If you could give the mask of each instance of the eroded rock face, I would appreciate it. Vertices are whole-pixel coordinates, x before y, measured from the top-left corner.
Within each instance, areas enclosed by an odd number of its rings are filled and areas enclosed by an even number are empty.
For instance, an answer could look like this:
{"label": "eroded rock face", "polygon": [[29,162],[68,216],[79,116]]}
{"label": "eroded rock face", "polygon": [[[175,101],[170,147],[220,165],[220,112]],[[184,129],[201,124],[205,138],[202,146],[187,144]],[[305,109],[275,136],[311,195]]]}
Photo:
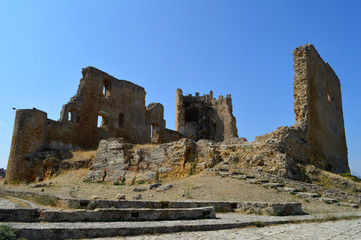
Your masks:
{"label": "eroded rock face", "polygon": [[236,139],[219,143],[208,140],[202,140],[195,142],[189,139],[182,139],[178,141],[170,143],[158,145],[139,145],[127,144],[121,139],[113,139],[109,140],[102,140],[100,144],[91,169],[88,174],[88,179],[92,181],[120,181],[128,183],[143,181],[156,181],[163,177],[183,176],[207,169],[214,168],[224,170],[230,170],[238,167],[264,171],[276,175],[295,179],[304,180],[302,172],[296,162],[286,154],[275,149],[275,145],[273,145],[268,142],[248,142],[244,139]]}
{"label": "eroded rock face", "polygon": [[157,180],[161,177],[176,176],[183,176],[189,173],[195,161],[195,150],[196,146],[194,141],[189,139],[182,139],[178,141],[170,143],[158,145],[136,145],[125,143],[123,139],[119,139],[103,140],[101,141],[97,152],[94,159],[93,165],[88,175],[88,179],[94,181],[98,180],[105,181],[118,181],[127,182],[150,181]]}

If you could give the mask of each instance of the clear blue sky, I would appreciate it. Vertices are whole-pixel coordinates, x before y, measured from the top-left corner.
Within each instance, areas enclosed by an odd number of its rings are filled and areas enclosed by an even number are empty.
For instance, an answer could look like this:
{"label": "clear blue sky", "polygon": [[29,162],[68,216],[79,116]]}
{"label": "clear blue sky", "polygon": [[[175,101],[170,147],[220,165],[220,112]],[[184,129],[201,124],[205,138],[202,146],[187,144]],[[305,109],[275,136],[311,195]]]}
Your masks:
{"label": "clear blue sky", "polygon": [[61,108],[76,92],[83,67],[94,66],[120,79],[126,79],[144,87],[147,92],[146,103],[159,102],[165,106],[165,117],[168,128],[175,129],[175,93],[177,88],[182,88],[185,94],[199,92],[203,95],[213,89],[215,96],[231,94],[233,99],[233,107],[240,136],[252,141],[255,136],[270,132],[281,126],[294,125],[293,98],[293,70],[292,49],[304,44],[312,42],[325,61],[329,62],[341,81],[344,115],[350,167],[353,173],[361,176],[361,102],[360,98],[361,80],[361,1],[289,1],[196,0],[130,1],[65,1],[27,1],[1,0],[0,5],[0,79],[1,83],[0,94],[1,105],[0,124],[0,167],[6,167],[10,146],[15,112],[12,108],[37,108],[48,113],[48,118],[59,120]]}

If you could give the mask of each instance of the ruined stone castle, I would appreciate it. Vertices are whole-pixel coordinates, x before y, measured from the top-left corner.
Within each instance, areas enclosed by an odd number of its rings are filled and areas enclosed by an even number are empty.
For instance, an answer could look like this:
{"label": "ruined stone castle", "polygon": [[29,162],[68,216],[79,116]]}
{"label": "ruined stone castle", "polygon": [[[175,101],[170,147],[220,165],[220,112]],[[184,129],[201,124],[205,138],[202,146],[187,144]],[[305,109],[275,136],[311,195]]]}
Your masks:
{"label": "ruined stone castle", "polygon": [[[170,143],[185,138],[195,142],[204,139],[225,145],[239,142],[235,118],[232,112],[232,100],[230,95],[213,98],[213,92],[200,97],[199,93],[184,96],[181,89],[176,89],[176,126],[175,131],[166,128],[163,105],[159,103],[152,103],[145,107],[145,89],[135,84],[124,80],[119,80],[93,67],[84,68],[77,93],[63,108],[58,121],[48,119],[45,112],[35,109],[23,109],[17,110],[6,176],[7,180],[33,180],[44,175],[48,168],[46,162],[49,162],[46,156],[39,158],[39,153],[49,151],[64,151],[80,149],[97,149],[101,140],[120,138],[125,142],[130,144],[157,143],[155,144]],[[340,81],[330,66],[324,62],[312,45],[308,44],[297,48],[293,51],[295,75],[294,80],[294,108],[297,122],[291,127],[281,127],[271,133],[256,137],[255,143],[262,143],[262,149],[271,149],[270,152],[279,152],[296,163],[316,162],[333,172],[349,172],[342,107]],[[269,154],[265,154],[263,164],[265,171],[296,178],[298,170],[286,161],[277,161]],[[178,155],[184,166],[186,159],[201,162],[202,158],[194,147],[190,155],[189,148],[184,148],[187,152]],[[273,165],[284,164],[283,170],[274,170]],[[148,156],[147,161],[155,162],[159,160]],[[174,160],[171,151],[166,157]],[[98,127],[98,118],[103,119]],[[202,164],[203,169],[210,165]],[[219,151],[226,148],[220,146]],[[99,163],[102,169],[106,168]]]}

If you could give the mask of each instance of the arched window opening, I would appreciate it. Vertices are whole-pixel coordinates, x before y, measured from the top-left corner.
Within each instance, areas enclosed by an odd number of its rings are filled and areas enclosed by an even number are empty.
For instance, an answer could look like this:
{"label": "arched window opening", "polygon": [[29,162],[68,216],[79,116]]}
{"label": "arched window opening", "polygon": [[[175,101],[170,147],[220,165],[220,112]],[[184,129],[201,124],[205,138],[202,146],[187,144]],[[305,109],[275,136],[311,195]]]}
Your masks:
{"label": "arched window opening", "polygon": [[97,127],[107,131],[108,129],[108,114],[104,112],[99,112],[98,115],[97,123]]}
{"label": "arched window opening", "polygon": [[107,98],[110,97],[110,80],[108,79],[104,79],[103,84],[103,93],[102,91],[103,95]]}
{"label": "arched window opening", "polygon": [[125,121],[125,117],[124,113],[119,113],[118,124],[119,128],[123,128],[124,126]]}
{"label": "arched window opening", "polygon": [[70,122],[72,118],[72,113],[70,112],[68,112],[68,121]]}

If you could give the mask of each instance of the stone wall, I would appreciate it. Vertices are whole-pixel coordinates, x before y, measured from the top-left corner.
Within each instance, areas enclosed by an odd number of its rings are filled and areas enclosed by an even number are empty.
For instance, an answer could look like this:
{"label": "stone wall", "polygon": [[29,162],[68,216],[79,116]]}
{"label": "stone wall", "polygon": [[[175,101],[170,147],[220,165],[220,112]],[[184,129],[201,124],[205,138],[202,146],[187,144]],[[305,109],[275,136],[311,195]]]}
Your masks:
{"label": "stone wall", "polygon": [[207,139],[219,142],[224,141],[222,140],[238,137],[235,117],[233,115],[232,102],[231,95],[227,95],[227,97],[219,96],[218,100],[214,99],[212,90],[210,93],[200,97],[198,92],[195,96],[190,95],[184,96],[181,89],[177,89],[176,106],[176,130],[183,134],[186,137],[194,140]]}
{"label": "stone wall", "polygon": [[[32,181],[38,178],[42,179],[42,171],[46,158],[38,157],[39,152],[46,150],[57,150],[96,149],[101,139],[120,137],[131,143],[162,143],[180,139],[183,135],[165,128],[164,111],[163,106],[158,103],[152,103],[146,109],[145,102],[145,89],[135,84],[124,80],[119,80],[93,67],[88,67],[82,70],[82,77],[76,94],[62,109],[59,121],[48,119],[46,113],[36,109],[21,109],[16,112],[15,122],[6,178],[11,181]],[[101,117],[101,123],[98,127],[98,121]]]}
{"label": "stone wall", "polygon": [[[113,145],[113,142],[102,142],[92,169],[89,174],[89,179],[112,181],[123,179],[130,181],[139,179],[144,180],[155,180],[155,176],[181,175],[190,171],[198,171],[209,168],[229,169],[235,167],[240,167],[269,173],[278,176],[305,181],[309,181],[304,169],[305,164],[312,164],[335,173],[348,172],[347,150],[343,122],[340,83],[337,77],[330,67],[321,58],[313,46],[308,44],[293,50],[295,71],[294,88],[296,123],[290,127],[280,127],[270,133],[256,137],[254,142],[248,142],[243,138],[232,138],[237,132],[233,115],[230,95],[214,100],[212,91],[209,95],[183,96],[182,89],[177,89],[176,129],[189,139],[163,145],[159,145],[152,148],[141,147],[135,151],[131,145],[119,155],[116,149],[112,150],[107,146]],[[212,140],[199,140],[203,138]],[[225,139],[222,143],[218,141]],[[110,152],[113,157],[108,156]]]}
{"label": "stone wall", "polygon": [[293,51],[295,75],[294,78],[294,109],[296,117],[296,123],[290,127],[280,127],[275,131],[256,138],[255,142],[268,142],[272,144],[273,148],[285,153],[294,160],[303,163],[307,163],[314,164],[325,169],[336,173],[349,172],[342,106],[340,82],[338,78],[330,66],[322,60],[313,45],[307,44],[297,48]]}
{"label": "stone wall", "polygon": [[[213,98],[213,91],[201,97],[197,92],[195,96],[190,95],[184,96],[181,88],[176,91],[176,131],[165,129],[164,108],[161,103],[152,103],[145,107],[145,89],[130,82],[117,79],[93,67],[88,67],[83,70],[77,94],[63,107],[59,121],[47,119],[47,113],[34,109],[17,110],[6,179],[11,180],[32,180],[41,175],[38,161],[44,160],[43,156],[37,152],[45,150],[96,149],[100,143],[96,158],[90,174],[89,178],[110,181],[135,178],[152,179],[158,174],[169,174],[183,175],[194,168],[193,162],[201,169],[210,168],[223,161],[227,163],[236,162],[240,165],[295,179],[305,180],[301,165],[310,163],[336,173],[349,172],[342,107],[340,81],[330,66],[324,62],[312,45],[306,44],[293,50],[295,76],[294,77],[294,109],[296,116],[296,123],[290,127],[279,127],[275,131],[255,138],[254,143],[248,143],[243,139],[235,139],[238,135],[236,125],[236,120],[233,113],[231,96]],[[167,145],[156,145],[135,149],[131,143],[168,143],[174,141],[179,141]],[[122,138],[117,140],[101,142],[101,139]],[[99,116],[103,119],[101,125],[97,126]],[[105,157],[107,164],[99,160]]]}

